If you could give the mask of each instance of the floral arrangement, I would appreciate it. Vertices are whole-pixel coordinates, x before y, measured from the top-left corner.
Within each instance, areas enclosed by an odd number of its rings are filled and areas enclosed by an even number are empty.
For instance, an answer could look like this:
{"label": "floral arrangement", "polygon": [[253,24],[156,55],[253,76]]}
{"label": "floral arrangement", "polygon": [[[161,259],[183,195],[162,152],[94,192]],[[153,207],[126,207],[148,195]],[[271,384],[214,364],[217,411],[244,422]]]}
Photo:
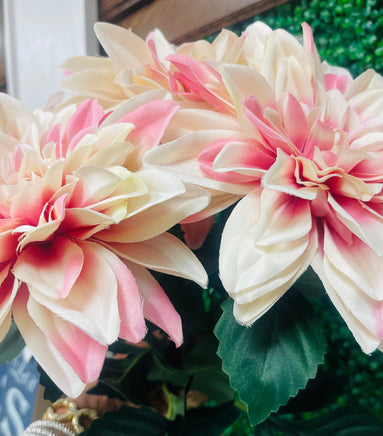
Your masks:
{"label": "floral arrangement", "polygon": [[[0,339],[20,334],[41,367],[41,381],[50,400],[62,393],[75,398],[92,382],[99,382],[90,392],[124,400],[130,403],[96,420],[85,434],[220,435],[245,409],[252,425],[260,431],[288,431],[289,422],[280,419],[293,397],[303,395],[325,357],[326,341],[316,305],[328,296],[365,354],[383,347],[383,77],[370,69],[355,79],[343,68],[331,66],[319,59],[310,27],[303,23],[303,42],[282,30],[274,30],[256,21],[240,37],[224,29],[211,43],[203,40],[174,47],[157,29],[144,40],[125,29],[99,22],[94,29],[108,57],[75,57],[64,62],[63,90],[71,92],[70,98],[32,112],[10,96],[0,95],[1,174]],[[380,435],[381,423],[369,417],[369,425]]]}

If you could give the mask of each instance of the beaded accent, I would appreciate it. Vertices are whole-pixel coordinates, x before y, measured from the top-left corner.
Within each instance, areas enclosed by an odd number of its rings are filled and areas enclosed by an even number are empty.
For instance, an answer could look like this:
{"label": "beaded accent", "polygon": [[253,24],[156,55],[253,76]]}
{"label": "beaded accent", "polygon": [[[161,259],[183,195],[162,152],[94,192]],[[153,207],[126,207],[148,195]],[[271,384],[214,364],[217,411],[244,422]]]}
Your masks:
{"label": "beaded accent", "polygon": [[60,422],[54,421],[39,420],[34,422],[26,429],[24,431],[21,436],[75,436],[74,432],[66,426]]}

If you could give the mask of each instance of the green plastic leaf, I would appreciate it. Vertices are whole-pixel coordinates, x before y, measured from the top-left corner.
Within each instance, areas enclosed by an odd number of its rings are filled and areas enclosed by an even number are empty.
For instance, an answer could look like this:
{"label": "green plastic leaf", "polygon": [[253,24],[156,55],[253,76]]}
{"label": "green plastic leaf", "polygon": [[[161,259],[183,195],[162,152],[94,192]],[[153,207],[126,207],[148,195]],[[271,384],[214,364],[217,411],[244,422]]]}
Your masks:
{"label": "green plastic leaf", "polygon": [[11,360],[17,356],[22,350],[25,346],[25,343],[22,337],[15,324],[12,323],[9,331],[5,337],[0,343],[0,364],[3,364]]}
{"label": "green plastic leaf", "polygon": [[218,342],[216,338],[212,334],[199,338],[198,342],[189,350],[182,351],[182,360],[178,368],[172,367],[168,362],[164,362],[157,353],[153,353],[153,365],[148,375],[148,380],[167,382],[174,386],[185,388],[201,392],[207,395],[210,400],[214,401],[218,404],[229,402],[234,398],[235,392],[231,387],[227,374],[222,371],[222,362],[216,353]]}
{"label": "green plastic leaf", "polygon": [[175,421],[169,424],[167,436],[220,436],[225,429],[232,425],[239,415],[239,411],[234,406],[232,402],[213,407],[202,407],[188,411],[185,417],[186,418],[180,417]]}
{"label": "green plastic leaf", "polygon": [[297,289],[305,296],[308,297],[319,297],[325,294],[325,290],[323,285],[321,281],[317,275],[310,266],[300,277],[294,284],[292,288]]}
{"label": "green plastic leaf", "polygon": [[89,429],[81,434],[81,436],[121,436],[125,435],[130,436],[165,436],[168,423],[168,420],[159,414],[146,407],[138,408],[126,406],[122,406],[119,410],[104,413],[101,418],[93,421]]}
{"label": "green plastic leaf", "polygon": [[44,391],[43,398],[52,402],[54,402],[59,398],[62,396],[62,392],[55,384],[41,367],[38,364],[37,368],[40,374],[40,384],[44,387]]}
{"label": "green plastic leaf", "polygon": [[307,301],[297,292],[290,292],[249,328],[239,325],[233,317],[233,302],[229,298],[223,305],[224,312],[215,329],[215,333],[219,340],[218,354],[222,358],[224,371],[229,375],[232,386],[237,389],[241,400],[247,404],[250,422],[255,425],[266,419],[272,412],[277,411],[280,406],[286,404],[290,397],[295,396],[299,390],[305,387],[308,380],[316,375],[318,364],[323,362],[326,349],[326,343],[321,325]]}
{"label": "green plastic leaf", "polygon": [[153,353],[153,365],[148,375],[149,380],[157,381],[170,382],[175,386],[184,387],[186,386],[190,378],[190,372],[183,369],[175,368],[165,364],[160,358],[157,353]]}
{"label": "green plastic leaf", "polygon": [[154,389],[154,385],[151,381],[147,379],[147,375],[152,365],[152,354],[150,348],[142,348],[136,347],[136,351],[131,353],[125,359],[106,359],[100,377],[100,385],[97,393],[100,393],[103,384],[107,388],[105,394],[109,391],[114,393],[114,396],[122,397],[136,404],[145,404],[148,393]]}

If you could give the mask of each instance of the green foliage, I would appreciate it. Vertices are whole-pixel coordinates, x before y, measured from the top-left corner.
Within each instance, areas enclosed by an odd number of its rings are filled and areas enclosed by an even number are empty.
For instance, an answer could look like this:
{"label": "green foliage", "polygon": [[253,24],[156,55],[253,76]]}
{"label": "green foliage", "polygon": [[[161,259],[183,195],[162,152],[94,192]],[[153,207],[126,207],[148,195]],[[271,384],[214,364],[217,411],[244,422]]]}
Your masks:
{"label": "green foliage", "polygon": [[341,391],[340,389],[335,403],[340,406],[354,406],[365,407],[371,412],[383,420],[383,352],[377,351],[371,355],[366,355],[356,343],[353,336],[329,300],[317,302],[315,309],[317,313],[321,312],[321,317],[324,321],[326,336],[328,339],[328,352],[324,371],[336,371],[337,376],[348,381],[348,382]]}
{"label": "green foliage", "polygon": [[218,353],[223,361],[223,370],[229,374],[232,386],[238,390],[241,400],[246,403],[250,420],[253,425],[260,423],[281,406],[287,403],[290,397],[295,396],[299,390],[305,387],[309,378],[313,378],[316,374],[318,365],[323,362],[326,345],[320,322],[305,299],[296,292],[292,292],[287,295],[249,328],[241,326],[237,323],[232,314],[233,306],[231,299],[224,302],[224,313],[216,327],[215,332],[220,341],[218,349]]}
{"label": "green foliage", "polygon": [[[320,436],[324,435],[339,436],[381,436],[383,433],[383,423],[363,409],[357,408],[340,408],[318,417],[308,420],[297,422],[291,422],[273,417],[269,420],[268,429],[263,431],[262,436],[272,436],[276,430],[285,436]],[[255,436],[259,433],[255,431]]]}
{"label": "green foliage", "polygon": [[82,433],[82,436],[123,436],[121,435],[138,436],[148,435],[155,436],[163,436],[166,434],[167,420],[159,414],[154,412],[148,408],[135,408],[126,406],[122,406],[118,411],[110,412],[106,412],[101,418],[94,421],[88,430]]}
{"label": "green foliage", "polygon": [[25,346],[24,341],[15,324],[12,323],[8,333],[5,337],[0,343],[0,364],[6,363],[16,357],[21,351]]}
{"label": "green foliage", "polygon": [[316,44],[321,58],[331,64],[341,66],[350,70],[354,77],[360,74],[368,68],[372,68],[383,74],[383,6],[381,0],[294,0],[236,25],[232,26],[232,30],[239,33],[255,20],[262,20],[274,29],[282,28],[297,36],[301,34],[301,23],[306,22],[311,26]]}
{"label": "green foliage", "polygon": [[238,411],[234,407],[232,403],[226,403],[219,406],[198,408],[191,410],[183,417],[179,415],[176,420],[170,420],[165,418],[153,410],[147,407],[138,408],[123,406],[117,411],[105,413],[101,418],[94,421],[89,429],[81,434],[83,436],[120,436],[124,435],[135,436],[216,436],[220,436],[223,430],[235,421],[238,415]]}

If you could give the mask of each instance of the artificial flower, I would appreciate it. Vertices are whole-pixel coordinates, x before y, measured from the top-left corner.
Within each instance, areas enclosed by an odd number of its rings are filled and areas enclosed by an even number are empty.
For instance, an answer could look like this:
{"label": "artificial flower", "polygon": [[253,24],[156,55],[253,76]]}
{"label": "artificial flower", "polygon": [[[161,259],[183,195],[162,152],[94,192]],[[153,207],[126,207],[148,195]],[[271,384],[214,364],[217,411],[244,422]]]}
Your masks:
{"label": "artificial flower", "polygon": [[[252,57],[246,56],[247,65],[224,64],[218,67],[215,73],[207,76],[202,70],[192,76],[185,61],[178,66],[193,93],[204,100],[222,102],[232,103],[240,128],[195,131],[177,138],[148,153],[146,162],[176,173],[189,182],[243,196],[231,214],[223,232],[220,253],[220,275],[224,286],[234,300],[234,315],[241,324],[250,325],[269,309],[311,265],[320,278],[328,294],[364,351],[368,354],[377,348],[382,349],[383,329],[383,181],[383,77],[370,70],[354,80],[345,70],[321,64],[308,26],[304,24],[304,44],[283,30],[260,32],[265,36],[255,48]],[[223,113],[213,116],[230,118],[234,115],[227,105],[216,104],[215,109]],[[221,87],[210,87],[212,77]]]}
{"label": "artificial flower", "polygon": [[69,106],[56,114],[39,111],[33,113],[18,101],[4,94],[0,98],[0,127],[1,145],[0,168],[0,339],[4,338],[13,318],[27,345],[38,362],[59,387],[69,396],[76,397],[86,384],[98,378],[108,346],[119,337],[135,343],[146,335],[145,318],[162,328],[179,347],[182,341],[181,319],[163,290],[146,268],[191,279],[205,287],[207,279],[206,274],[198,260],[184,244],[166,231],[181,220],[205,207],[209,201],[205,191],[184,184],[176,177],[158,169],[141,169],[141,151],[158,145],[168,122],[178,108],[172,100],[159,100],[148,93],[107,114],[95,100],[86,100],[78,107]]}
{"label": "artificial flower", "polygon": [[109,23],[96,23],[95,28],[96,35],[107,54],[109,58],[85,56],[70,58],[62,66],[67,73],[62,84],[63,89],[67,90],[79,96],[97,98],[104,107],[111,107],[135,95],[154,89],[174,90],[179,100],[188,100],[189,94],[188,89],[183,89],[173,72],[175,68],[168,56],[175,55],[201,61],[208,59],[218,62],[229,62],[234,63],[239,61],[245,36],[239,37],[227,30],[223,30],[212,43],[202,40],[191,43],[182,44],[178,47],[168,42],[161,31],[157,29],[150,33],[145,41],[129,30]]}

